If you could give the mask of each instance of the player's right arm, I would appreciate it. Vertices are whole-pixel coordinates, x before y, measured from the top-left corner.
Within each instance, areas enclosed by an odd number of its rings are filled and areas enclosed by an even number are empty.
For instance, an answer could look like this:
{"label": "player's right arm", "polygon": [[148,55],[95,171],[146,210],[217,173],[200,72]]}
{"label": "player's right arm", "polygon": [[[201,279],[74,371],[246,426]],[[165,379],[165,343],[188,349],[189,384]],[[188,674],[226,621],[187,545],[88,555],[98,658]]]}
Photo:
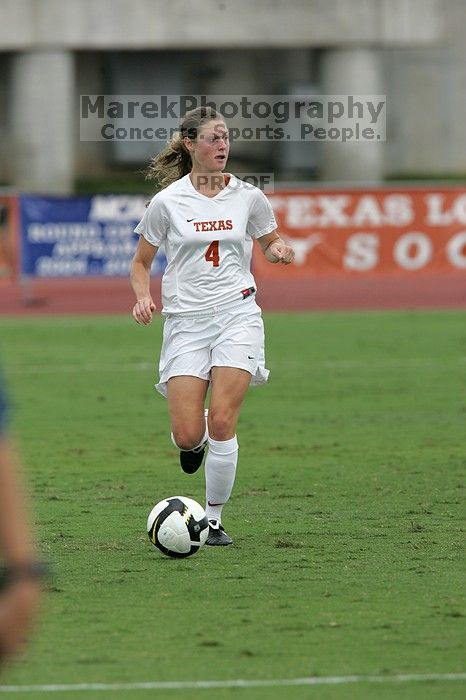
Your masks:
{"label": "player's right arm", "polygon": [[153,313],[157,308],[151,296],[150,289],[150,273],[153,260],[158,250],[158,246],[151,245],[141,234],[135,254],[132,261],[130,274],[131,284],[137,300],[133,308],[132,315],[136,322],[140,324],[147,325],[151,322]]}

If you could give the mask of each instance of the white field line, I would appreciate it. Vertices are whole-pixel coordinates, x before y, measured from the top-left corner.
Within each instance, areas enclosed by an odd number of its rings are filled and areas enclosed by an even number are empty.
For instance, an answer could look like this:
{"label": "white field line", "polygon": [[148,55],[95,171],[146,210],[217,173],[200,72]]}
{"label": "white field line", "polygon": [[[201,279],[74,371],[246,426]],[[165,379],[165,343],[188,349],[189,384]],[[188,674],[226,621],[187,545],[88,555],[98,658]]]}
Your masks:
{"label": "white field line", "polygon": [[[58,374],[92,372],[141,372],[156,371],[158,365],[154,362],[137,362],[133,363],[88,363],[36,365],[32,364],[16,365],[12,364],[8,365],[8,374],[32,375],[37,374]],[[369,370],[422,368],[439,367],[445,366],[445,361],[440,358],[408,358],[400,359],[385,358],[381,359],[361,360],[346,359],[334,360],[309,360],[305,365],[310,369],[333,369],[338,370],[365,369]],[[274,367],[278,368],[282,365],[291,366],[302,366],[302,363],[293,363],[292,359],[274,361]],[[461,366],[466,363],[466,356],[451,359],[447,362],[449,367],[453,363]]]}
{"label": "white field line", "polygon": [[248,680],[242,679],[193,681],[189,682],[155,682],[112,683],[49,684],[45,685],[0,685],[0,693],[12,693],[33,692],[38,693],[88,691],[126,691],[149,690],[178,690],[270,687],[340,685],[363,683],[373,684],[425,682],[441,682],[462,681],[466,680],[466,672],[438,674],[408,674],[386,675],[358,675],[296,678],[269,680]]}

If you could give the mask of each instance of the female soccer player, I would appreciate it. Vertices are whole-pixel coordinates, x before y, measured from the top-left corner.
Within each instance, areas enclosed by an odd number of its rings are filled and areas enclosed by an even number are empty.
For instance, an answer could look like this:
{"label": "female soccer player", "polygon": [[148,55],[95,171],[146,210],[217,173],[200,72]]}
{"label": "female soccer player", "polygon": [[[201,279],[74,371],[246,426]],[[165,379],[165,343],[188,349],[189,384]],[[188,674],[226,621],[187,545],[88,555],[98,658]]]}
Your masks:
{"label": "female soccer player", "polygon": [[[223,173],[229,154],[228,130],[223,118],[210,107],[201,107],[186,114],[178,133],[163,152],[152,160],[148,177],[158,180],[163,188],[153,198],[136,230],[140,237],[131,270],[131,282],[137,300],[131,313],[138,324],[149,325],[156,308],[150,292],[150,272],[153,259],[162,243],[167,257],[167,265],[162,281],[163,314],[165,319],[157,390],[167,397],[174,445],[180,450],[181,468],[189,474],[199,469],[208,444],[205,467],[206,489],[206,511],[210,525],[207,545],[227,545],[233,543],[221,524],[222,509],[230,497],[235,478],[238,453],[236,427],[242,401],[250,384],[263,384],[269,375],[264,365],[264,333],[261,311],[255,301],[256,284],[250,270],[253,239],[258,241],[266,258],[273,263],[289,264],[294,258],[294,251],[280,239],[271,206],[261,190]],[[211,390],[208,412],[204,409],[209,385]]]}

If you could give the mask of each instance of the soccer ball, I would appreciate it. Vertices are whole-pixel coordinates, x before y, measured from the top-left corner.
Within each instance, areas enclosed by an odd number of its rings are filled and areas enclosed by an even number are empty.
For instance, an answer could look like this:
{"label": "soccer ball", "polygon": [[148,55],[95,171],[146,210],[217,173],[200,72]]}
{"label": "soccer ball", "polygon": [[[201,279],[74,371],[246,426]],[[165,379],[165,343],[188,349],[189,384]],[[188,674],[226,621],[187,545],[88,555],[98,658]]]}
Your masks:
{"label": "soccer ball", "polygon": [[199,503],[185,496],[175,496],[164,499],[155,505],[148,516],[147,527],[148,536],[153,544],[162,552],[170,557],[183,558],[193,555],[204,545],[208,535],[209,525],[205,511]]}

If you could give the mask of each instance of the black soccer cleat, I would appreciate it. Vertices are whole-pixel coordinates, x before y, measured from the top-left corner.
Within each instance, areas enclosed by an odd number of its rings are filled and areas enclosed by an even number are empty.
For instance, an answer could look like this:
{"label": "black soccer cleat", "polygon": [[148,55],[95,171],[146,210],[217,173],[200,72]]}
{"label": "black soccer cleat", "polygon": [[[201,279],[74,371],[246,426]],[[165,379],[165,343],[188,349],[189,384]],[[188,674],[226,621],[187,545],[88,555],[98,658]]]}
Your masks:
{"label": "black soccer cleat", "polygon": [[209,520],[209,533],[205,544],[212,546],[224,546],[229,545],[233,543],[233,541],[229,535],[225,532],[223,527],[218,520]]}
{"label": "black soccer cleat", "polygon": [[195,450],[181,450],[179,455],[180,463],[182,470],[186,473],[190,474],[194,474],[200,467],[202,463],[205,452],[205,448],[207,443],[206,441],[203,445]]}

